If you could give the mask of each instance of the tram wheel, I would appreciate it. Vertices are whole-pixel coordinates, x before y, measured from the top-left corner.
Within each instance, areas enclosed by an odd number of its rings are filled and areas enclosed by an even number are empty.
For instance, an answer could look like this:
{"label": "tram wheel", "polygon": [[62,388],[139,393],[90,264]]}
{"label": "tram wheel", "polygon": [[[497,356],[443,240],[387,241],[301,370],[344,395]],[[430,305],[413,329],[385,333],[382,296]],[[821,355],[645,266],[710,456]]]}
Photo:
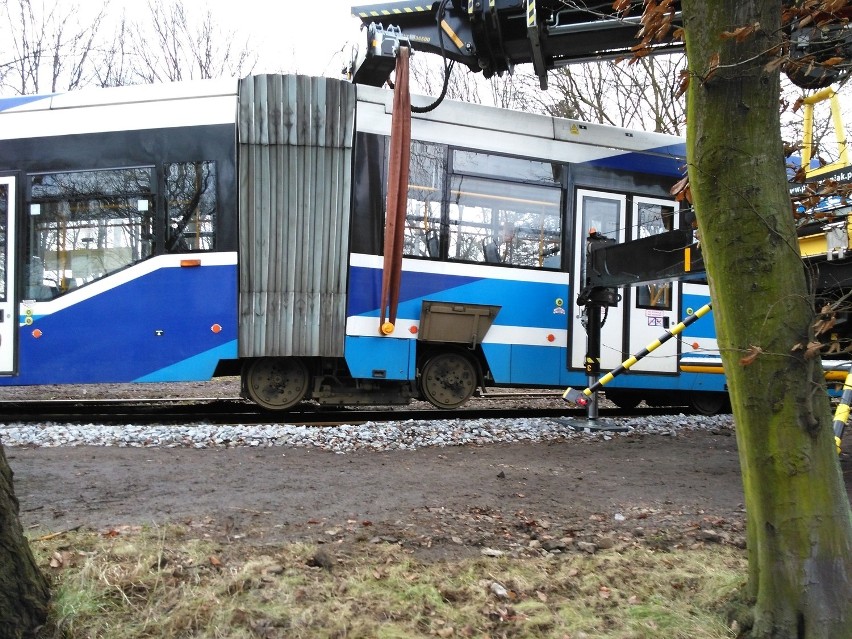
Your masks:
{"label": "tram wheel", "polygon": [[430,357],[422,367],[419,382],[420,390],[424,398],[436,407],[447,409],[457,408],[470,398],[477,386],[477,370],[471,359],[459,353],[453,352],[443,352]]}
{"label": "tram wheel", "polygon": [[707,416],[711,416],[725,411],[728,407],[728,397],[726,393],[714,392],[700,392],[696,391],[689,394],[689,405],[696,413]]}
{"label": "tram wheel", "polygon": [[250,399],[264,408],[277,411],[289,409],[303,400],[308,392],[310,377],[307,367],[301,359],[295,358],[283,358],[267,357],[255,360],[246,366],[243,372],[243,385]]}

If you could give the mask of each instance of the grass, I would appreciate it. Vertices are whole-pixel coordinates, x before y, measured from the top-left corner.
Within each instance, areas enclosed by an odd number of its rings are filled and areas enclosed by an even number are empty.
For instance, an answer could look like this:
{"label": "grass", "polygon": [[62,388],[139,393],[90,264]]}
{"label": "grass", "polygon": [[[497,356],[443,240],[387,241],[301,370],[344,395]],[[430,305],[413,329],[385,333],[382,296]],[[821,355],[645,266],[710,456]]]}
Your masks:
{"label": "grass", "polygon": [[50,539],[30,541],[34,552],[55,585],[50,622],[42,636],[72,639],[201,638],[260,639],[316,637],[385,639],[425,637],[600,639],[717,639],[731,637],[722,609],[743,583],[745,556],[741,550],[718,546],[669,551],[640,548],[601,551],[593,555],[569,553],[530,558],[484,557],[428,562],[420,561],[400,545],[361,543],[319,546],[293,543],[261,547],[193,538],[180,526],[127,530],[108,536],[87,532],[74,532]]}

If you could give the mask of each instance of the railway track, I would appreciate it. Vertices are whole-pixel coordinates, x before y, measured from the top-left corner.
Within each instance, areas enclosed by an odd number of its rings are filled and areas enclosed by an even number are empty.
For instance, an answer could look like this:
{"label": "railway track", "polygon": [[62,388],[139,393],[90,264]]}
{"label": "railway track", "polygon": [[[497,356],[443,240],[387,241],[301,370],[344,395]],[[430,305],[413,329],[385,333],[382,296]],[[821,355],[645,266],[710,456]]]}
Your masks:
{"label": "railway track", "polygon": [[[562,402],[558,393],[509,393],[490,394],[474,399],[464,408],[452,410],[439,410],[423,402],[415,402],[408,406],[348,408],[332,408],[306,404],[288,411],[270,412],[240,398],[200,398],[196,397],[115,399],[0,400],[0,420],[4,423],[25,423],[110,424],[143,424],[184,425],[200,423],[221,425],[228,424],[283,424],[325,426],[411,420],[470,420],[486,418],[584,418],[587,411]],[[683,407],[620,409],[603,404],[599,411],[600,417],[619,417],[664,415],[685,411]]]}

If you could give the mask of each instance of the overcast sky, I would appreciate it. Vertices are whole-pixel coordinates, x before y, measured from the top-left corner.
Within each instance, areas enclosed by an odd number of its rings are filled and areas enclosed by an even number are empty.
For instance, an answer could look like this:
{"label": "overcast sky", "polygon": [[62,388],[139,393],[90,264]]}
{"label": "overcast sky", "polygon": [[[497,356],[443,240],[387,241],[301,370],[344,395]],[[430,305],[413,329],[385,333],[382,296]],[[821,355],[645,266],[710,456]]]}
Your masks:
{"label": "overcast sky", "polygon": [[[360,22],[351,15],[351,6],[376,4],[372,1],[346,0],[310,0],[303,2],[264,0],[208,0],[197,5],[201,10],[209,8],[215,20],[223,29],[236,31],[241,40],[248,37],[250,48],[258,53],[259,60],[254,73],[282,71],[336,77],[351,58],[352,45],[359,45],[363,50],[362,39],[367,37],[359,29]],[[112,7],[119,10],[124,8],[129,16],[137,17],[148,10],[148,2],[144,0],[111,0]],[[194,4],[194,0],[185,0],[184,5],[191,8]]]}
{"label": "overcast sky", "polygon": [[372,4],[368,2],[353,2],[349,0],[309,0],[305,2],[271,2],[267,0],[208,0],[206,4],[223,27],[237,28],[251,38],[251,45],[255,44],[260,57],[256,72],[283,70],[315,75],[337,76],[350,58],[352,45],[359,44],[363,35],[359,30],[359,21],[351,16],[351,5]]}

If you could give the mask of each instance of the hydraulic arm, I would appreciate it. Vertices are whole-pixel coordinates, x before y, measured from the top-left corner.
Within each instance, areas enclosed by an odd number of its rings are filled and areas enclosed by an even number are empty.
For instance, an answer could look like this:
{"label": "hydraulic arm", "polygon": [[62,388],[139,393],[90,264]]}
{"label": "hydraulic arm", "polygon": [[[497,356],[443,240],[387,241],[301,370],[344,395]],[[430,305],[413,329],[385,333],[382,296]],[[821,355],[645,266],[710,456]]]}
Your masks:
{"label": "hydraulic arm", "polygon": [[[465,65],[472,71],[483,73],[486,78],[512,71],[516,64],[531,63],[543,89],[547,87],[547,70],[573,63],[599,59],[610,59],[631,55],[631,48],[637,45],[643,0],[629,0],[630,12],[614,12],[612,0],[404,0],[354,6],[352,10],[367,29],[367,50],[353,71],[354,82],[382,86],[394,68],[394,50],[401,42],[415,50],[431,52]],[[849,24],[852,8],[842,8],[838,17],[847,21],[803,20],[805,27],[793,23],[788,30],[790,63],[784,68],[792,81],[808,89],[827,86],[848,74],[849,66],[821,64],[841,56],[852,57],[852,29]],[[654,52],[672,52],[682,49],[681,41],[665,40],[654,45]],[[675,25],[680,25],[680,2],[675,0],[670,6]]]}
{"label": "hydraulic arm", "polygon": [[[628,54],[636,40],[642,1],[634,1],[636,15],[622,19],[612,11],[612,2],[566,2],[562,0],[440,0],[431,3],[424,0],[409,0],[402,2],[390,2],[353,7],[353,12],[368,29],[369,46],[365,60],[355,72],[355,82],[369,84],[383,84],[393,66],[379,59],[389,53],[391,44],[397,37],[407,40],[413,49],[435,53],[465,65],[474,72],[482,72],[486,78],[512,71],[515,64],[531,63],[544,89],[548,70],[571,63],[604,57],[611,58]],[[660,49],[678,49],[681,43],[669,42],[659,44]]]}

